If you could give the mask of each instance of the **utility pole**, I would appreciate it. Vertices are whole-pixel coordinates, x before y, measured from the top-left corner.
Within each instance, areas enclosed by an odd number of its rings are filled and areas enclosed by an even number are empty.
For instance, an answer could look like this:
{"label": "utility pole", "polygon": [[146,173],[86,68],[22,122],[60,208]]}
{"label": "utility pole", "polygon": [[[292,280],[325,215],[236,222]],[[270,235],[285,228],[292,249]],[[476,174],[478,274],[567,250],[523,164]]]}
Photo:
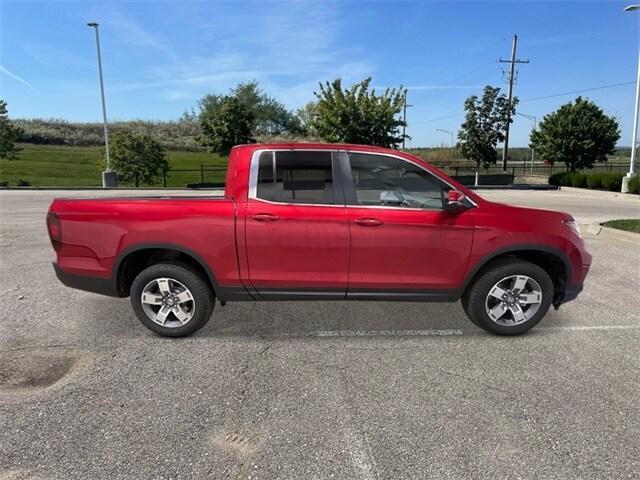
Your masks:
{"label": "utility pole", "polygon": [[[537,117],[532,115],[524,114],[525,113],[516,112],[516,114],[523,117],[528,119],[533,122],[535,131],[537,128]],[[531,173],[533,173],[533,166],[535,158],[535,151],[532,147],[531,150]],[[525,162],[525,168],[526,166],[526,160]]]}
{"label": "utility pole", "polygon": [[436,129],[436,131],[442,132],[450,135],[451,140],[450,145],[450,158],[451,162],[453,160],[454,142],[454,132],[449,130],[443,129]]}
{"label": "utility pole", "polygon": [[407,90],[405,90],[404,95],[403,115],[403,119],[402,140],[402,149],[405,149],[406,131],[406,126],[407,122],[406,121],[407,107],[411,107],[414,105],[408,105],[407,102]]}
{"label": "utility pole", "polygon": [[506,172],[507,166],[509,136],[509,132],[511,117],[511,104],[513,96],[513,85],[515,73],[515,64],[522,64],[529,63],[529,60],[524,60],[516,59],[517,35],[514,35],[512,45],[511,60],[498,59],[500,63],[510,63],[508,82],[509,85],[508,90],[508,105],[509,109],[507,113],[507,120],[505,130],[505,138],[503,152],[502,165],[503,171]]}

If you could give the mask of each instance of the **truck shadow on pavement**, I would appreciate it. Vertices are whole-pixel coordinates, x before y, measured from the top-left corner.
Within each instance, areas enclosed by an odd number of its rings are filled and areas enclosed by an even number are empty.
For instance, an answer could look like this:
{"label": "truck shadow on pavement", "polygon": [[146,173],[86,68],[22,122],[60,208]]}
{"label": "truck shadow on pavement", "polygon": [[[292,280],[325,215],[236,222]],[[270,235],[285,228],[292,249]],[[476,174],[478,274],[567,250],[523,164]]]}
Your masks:
{"label": "truck shadow on pavement", "polygon": [[[317,337],[436,336],[493,336],[471,323],[459,302],[453,303],[387,302],[352,301],[348,302],[323,302],[301,301],[297,302],[232,302],[223,307],[217,303],[210,321],[192,336],[199,338],[232,337],[296,338]],[[156,335],[141,324],[131,309],[128,299],[116,299],[92,296],[93,309],[96,313],[92,320],[92,328],[107,336],[126,337],[144,337]],[[564,323],[557,312],[550,310],[537,329],[532,330],[529,335],[544,334],[539,330],[540,326],[560,326]],[[112,321],[103,322],[108,311]],[[114,301],[119,304],[114,315]]]}
{"label": "truck shadow on pavement", "polygon": [[[218,302],[208,323],[193,336],[201,337],[225,337],[230,336],[287,338],[304,337],[374,336],[389,335],[394,332],[399,335],[461,335],[463,331],[483,332],[468,320],[460,303],[370,302],[363,301],[335,302],[300,301],[296,302],[232,302],[223,307]],[[138,337],[152,335],[139,321],[131,309],[129,299],[104,298],[92,295],[89,301],[94,305],[87,311],[94,311],[92,328],[106,335]],[[105,317],[112,318],[108,323],[104,321]]]}
{"label": "truck shadow on pavement", "polygon": [[460,304],[448,304],[397,302],[264,302],[262,303],[234,303],[223,307],[217,306],[213,316],[208,325],[199,332],[198,336],[223,336],[227,335],[293,338],[298,337],[379,336],[392,334],[403,335],[447,335],[462,334],[462,329],[477,328],[469,322]]}

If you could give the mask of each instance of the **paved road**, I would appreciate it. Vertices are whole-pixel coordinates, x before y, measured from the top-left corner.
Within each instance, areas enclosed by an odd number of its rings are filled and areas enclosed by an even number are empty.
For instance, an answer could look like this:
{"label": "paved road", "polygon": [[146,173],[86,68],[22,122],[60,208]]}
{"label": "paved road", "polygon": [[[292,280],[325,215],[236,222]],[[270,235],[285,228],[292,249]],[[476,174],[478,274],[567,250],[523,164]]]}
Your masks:
{"label": "paved road", "polygon": [[[0,479],[137,478],[337,478],[360,479],[415,478],[637,478],[640,467],[640,391],[639,384],[640,298],[638,294],[639,244],[586,236],[595,261],[582,298],[552,313],[530,334],[516,338],[493,337],[471,325],[458,304],[366,303],[237,303],[217,308],[212,322],[192,338],[173,340],[156,337],[135,321],[127,299],[113,299],[67,289],[57,282],[49,264],[53,257],[46,235],[43,216],[52,197],[68,192],[0,192],[0,291],[2,295],[0,333]],[[638,198],[559,191],[555,192],[485,192],[490,199],[570,211],[583,223],[617,217],[640,217]]]}

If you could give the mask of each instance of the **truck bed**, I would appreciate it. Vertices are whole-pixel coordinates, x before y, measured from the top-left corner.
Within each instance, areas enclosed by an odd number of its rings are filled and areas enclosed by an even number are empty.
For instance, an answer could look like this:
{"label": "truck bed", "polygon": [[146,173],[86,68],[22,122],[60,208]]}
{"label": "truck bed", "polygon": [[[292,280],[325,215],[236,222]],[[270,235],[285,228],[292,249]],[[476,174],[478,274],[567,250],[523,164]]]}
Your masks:
{"label": "truck bed", "polygon": [[50,211],[59,218],[62,235],[62,241],[58,251],[58,267],[71,274],[96,277],[106,279],[111,277],[115,264],[121,261],[129,252],[142,249],[171,248],[190,253],[198,252],[198,256],[216,272],[222,282],[238,283],[238,266],[235,245],[235,223],[236,205],[234,201],[217,195],[161,196],[79,198],[61,198],[53,201]]}

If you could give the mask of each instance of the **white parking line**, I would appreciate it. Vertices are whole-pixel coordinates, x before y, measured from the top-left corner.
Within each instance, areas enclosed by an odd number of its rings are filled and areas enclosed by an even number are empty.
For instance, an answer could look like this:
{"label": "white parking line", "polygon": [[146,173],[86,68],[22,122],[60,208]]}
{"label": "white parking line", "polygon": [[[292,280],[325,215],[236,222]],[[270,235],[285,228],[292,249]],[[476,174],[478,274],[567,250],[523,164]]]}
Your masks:
{"label": "white parking line", "polygon": [[294,337],[316,337],[320,338],[343,337],[366,337],[387,336],[391,337],[404,336],[444,336],[463,335],[463,331],[458,329],[432,329],[428,330],[360,330],[316,331],[293,333],[287,333],[271,335],[265,335],[265,337],[274,337],[279,338]]}
{"label": "white parking line", "polygon": [[598,326],[562,326],[540,327],[536,329],[549,330],[569,330],[573,331],[592,330],[619,330],[636,329],[640,329],[640,325],[602,325]]}
{"label": "white parking line", "polygon": [[440,336],[463,335],[463,331],[456,329],[431,329],[427,330],[362,330],[328,331],[323,331],[313,332],[319,337],[357,337],[380,336]]}
{"label": "white parking line", "polygon": [[[427,329],[423,330],[332,330],[324,331],[292,332],[262,335],[263,338],[283,339],[284,338],[328,338],[351,337],[403,337],[436,336],[460,336],[464,335],[463,330],[457,329]],[[535,327],[534,330],[573,331],[628,330],[640,329],[640,325],[599,325],[595,326],[557,326]]]}

